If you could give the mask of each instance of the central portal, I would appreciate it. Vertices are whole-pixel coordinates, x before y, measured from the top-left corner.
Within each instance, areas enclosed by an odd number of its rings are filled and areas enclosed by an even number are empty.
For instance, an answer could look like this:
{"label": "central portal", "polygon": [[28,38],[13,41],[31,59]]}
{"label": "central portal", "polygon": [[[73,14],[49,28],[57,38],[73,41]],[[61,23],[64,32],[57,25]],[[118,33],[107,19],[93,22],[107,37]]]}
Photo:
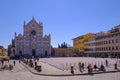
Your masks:
{"label": "central portal", "polygon": [[34,49],[32,49],[32,56],[34,56],[35,58],[36,54],[36,50]]}
{"label": "central portal", "polygon": [[48,55],[47,51],[45,51],[45,57],[49,56]]}

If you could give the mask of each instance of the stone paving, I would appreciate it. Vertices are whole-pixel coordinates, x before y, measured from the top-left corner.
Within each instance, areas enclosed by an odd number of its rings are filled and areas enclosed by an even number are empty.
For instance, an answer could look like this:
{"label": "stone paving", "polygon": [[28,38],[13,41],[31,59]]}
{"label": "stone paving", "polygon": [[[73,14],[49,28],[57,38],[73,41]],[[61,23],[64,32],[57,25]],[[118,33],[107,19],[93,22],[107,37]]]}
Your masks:
{"label": "stone paving", "polygon": [[[80,75],[74,76],[76,75],[72,76],[49,76],[37,75],[33,73],[42,74],[54,74],[59,75],[63,74],[61,75],[67,75],[65,74],[71,75],[70,72],[71,71],[63,71],[52,66],[51,66],[47,63],[40,62],[39,64],[42,65],[42,72],[38,72],[34,70],[35,69],[29,67],[22,63],[19,63],[19,61],[16,61],[16,65],[14,66],[13,70],[9,71],[11,70],[6,70],[0,71],[0,80],[120,80],[120,72],[110,73],[97,74],[91,75]],[[4,63],[6,64],[10,64],[14,65],[13,62],[13,60],[10,60],[9,63],[7,62]],[[82,74],[78,71],[75,71],[75,74],[79,74],[77,73]],[[34,73],[29,72],[31,71]]]}
{"label": "stone paving", "polygon": [[[36,71],[32,66],[32,68],[27,65],[23,63],[20,63],[24,66],[31,72],[38,75],[52,76],[72,76],[71,72],[69,71],[71,70],[62,70],[52,66],[47,63],[44,63],[40,61],[39,60],[38,65],[39,65],[43,66],[41,67],[42,71],[40,72]],[[120,68],[119,66],[117,70],[113,68],[115,67],[113,66],[108,67],[106,68],[106,72],[101,71],[97,72],[92,72],[95,74],[106,73],[119,72],[120,72]],[[88,72],[86,68],[83,72],[81,72],[77,69],[78,70],[74,70],[74,76],[77,75],[88,75]]]}
{"label": "stone paving", "polygon": [[[70,73],[70,69],[66,70],[63,70],[58,68],[54,66],[49,63],[45,62],[42,61],[44,60],[39,60],[41,61],[37,62],[39,66],[40,64],[42,67],[42,71],[40,72],[36,71],[35,69],[30,67],[27,65],[22,63],[27,69],[33,73],[38,74],[36,75],[41,75],[54,76],[72,76],[71,71]],[[119,72],[120,71],[120,67],[119,65],[117,70],[113,68],[115,67],[113,66],[108,66],[110,67],[106,67],[106,72],[101,71],[97,72],[98,71],[92,72],[95,74],[106,73],[115,72]],[[78,69],[74,69],[74,75],[87,75],[88,74],[88,70],[86,69],[82,72],[81,73]],[[55,64],[57,64],[56,62]]]}

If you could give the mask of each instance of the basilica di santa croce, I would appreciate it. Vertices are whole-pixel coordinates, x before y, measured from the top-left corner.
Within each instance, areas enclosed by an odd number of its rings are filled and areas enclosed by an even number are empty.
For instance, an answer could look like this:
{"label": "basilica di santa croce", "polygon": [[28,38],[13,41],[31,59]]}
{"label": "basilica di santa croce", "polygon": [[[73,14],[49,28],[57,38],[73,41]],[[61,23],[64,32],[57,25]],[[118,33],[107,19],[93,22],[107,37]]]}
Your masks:
{"label": "basilica di santa croce", "polygon": [[23,29],[23,36],[21,33],[17,35],[16,31],[15,34],[14,39],[12,39],[12,41],[10,45],[8,47],[8,51],[10,56],[16,56],[14,55],[21,56],[32,56],[36,57],[34,56],[38,57],[36,56],[42,57],[46,57],[51,56],[51,38],[50,34],[48,35],[43,36],[43,26],[41,22],[38,23],[34,18],[34,16],[31,21],[26,24],[25,20],[24,22]]}

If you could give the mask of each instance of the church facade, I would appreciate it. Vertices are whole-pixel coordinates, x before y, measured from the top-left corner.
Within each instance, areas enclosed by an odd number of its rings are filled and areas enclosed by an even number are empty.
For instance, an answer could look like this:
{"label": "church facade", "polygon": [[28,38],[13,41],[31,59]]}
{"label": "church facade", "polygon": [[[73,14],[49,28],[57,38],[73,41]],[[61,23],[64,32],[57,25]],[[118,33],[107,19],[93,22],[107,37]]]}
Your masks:
{"label": "church facade", "polygon": [[23,36],[20,32],[20,34],[17,34],[15,31],[15,36],[13,40],[12,39],[12,44],[7,47],[11,49],[8,50],[10,50],[10,54],[15,55],[22,56],[20,55],[28,56],[32,56],[36,57],[34,56],[46,57],[51,56],[51,37],[50,33],[49,35],[44,35],[43,37],[43,24],[39,22],[40,23],[36,22],[36,19],[35,21],[34,16],[31,21],[26,24],[26,22],[24,22],[23,29]]}

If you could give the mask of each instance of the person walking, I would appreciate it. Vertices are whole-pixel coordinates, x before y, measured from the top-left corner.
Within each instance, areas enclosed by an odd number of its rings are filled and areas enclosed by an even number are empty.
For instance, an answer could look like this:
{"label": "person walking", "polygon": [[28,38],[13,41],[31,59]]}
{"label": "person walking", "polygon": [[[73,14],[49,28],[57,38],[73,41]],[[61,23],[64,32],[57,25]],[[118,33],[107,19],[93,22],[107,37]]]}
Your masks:
{"label": "person walking", "polygon": [[74,70],[72,65],[71,67],[71,74],[75,75],[74,74]]}
{"label": "person walking", "polygon": [[4,64],[4,60],[1,61],[3,67]]}
{"label": "person walking", "polygon": [[19,64],[21,62],[19,59]]}
{"label": "person walking", "polygon": [[82,71],[84,71],[84,63],[82,63],[82,67],[81,65],[82,68]]}
{"label": "person walking", "polygon": [[78,63],[79,69],[79,71],[82,72],[82,67],[81,62]]}
{"label": "person walking", "polygon": [[117,67],[117,63],[114,64],[114,69],[119,69]]}
{"label": "person walking", "polygon": [[14,67],[16,63],[15,60],[13,61],[14,65]]}
{"label": "person walking", "polygon": [[106,58],[105,62],[107,67],[108,67],[108,60]]}

